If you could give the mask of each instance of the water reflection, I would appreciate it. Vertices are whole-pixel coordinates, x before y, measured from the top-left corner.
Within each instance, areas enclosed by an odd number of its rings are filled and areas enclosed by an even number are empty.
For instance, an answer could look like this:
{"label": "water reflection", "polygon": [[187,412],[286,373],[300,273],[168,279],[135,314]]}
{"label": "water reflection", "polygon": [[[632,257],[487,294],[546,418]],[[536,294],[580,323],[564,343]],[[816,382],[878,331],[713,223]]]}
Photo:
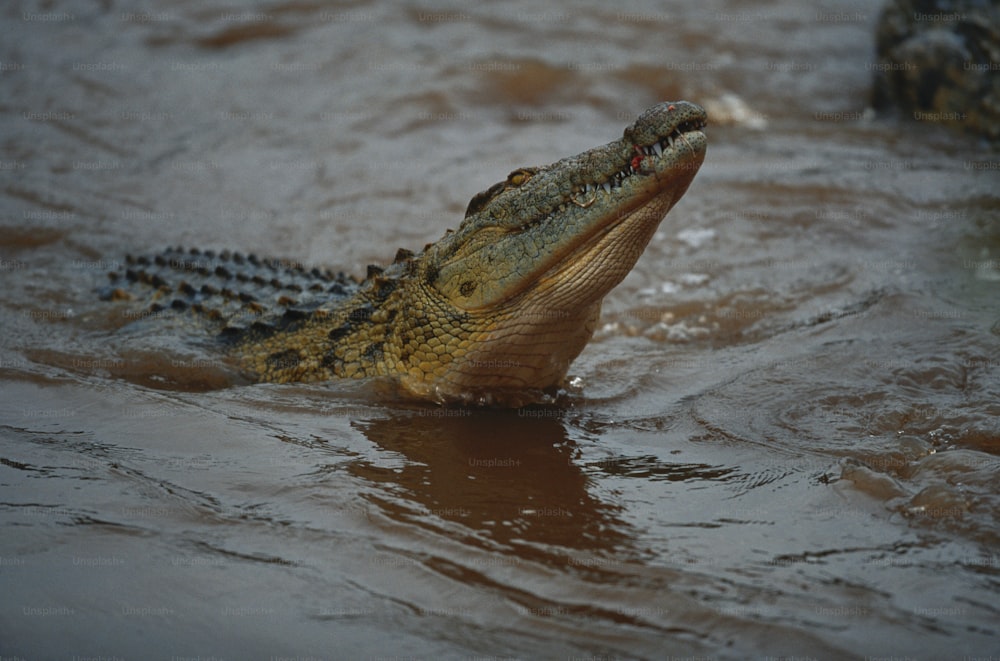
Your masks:
{"label": "water reflection", "polygon": [[472,531],[471,543],[493,546],[498,543],[527,553],[528,547],[561,547],[605,555],[627,546],[631,540],[628,528],[618,517],[620,508],[596,497],[589,491],[590,479],[573,460],[579,453],[560,419],[524,415],[526,411],[479,411],[434,409],[412,411],[396,411],[386,418],[355,423],[358,428],[377,446],[402,454],[408,460],[402,467],[384,468],[364,459],[351,465],[350,472],[403,497],[405,501],[381,501],[375,504],[393,518],[432,527],[440,520],[458,523]]}

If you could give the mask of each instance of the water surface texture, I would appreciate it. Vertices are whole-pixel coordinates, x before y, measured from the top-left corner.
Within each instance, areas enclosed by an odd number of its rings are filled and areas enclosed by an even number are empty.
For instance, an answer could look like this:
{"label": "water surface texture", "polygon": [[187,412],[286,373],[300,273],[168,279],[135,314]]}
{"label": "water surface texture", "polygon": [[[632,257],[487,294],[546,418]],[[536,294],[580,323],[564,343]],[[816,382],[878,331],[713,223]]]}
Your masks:
{"label": "water surface texture", "polygon": [[[876,14],[871,1],[830,1],[817,8],[787,1],[669,3],[490,3],[234,3],[182,1],[164,3],[25,2],[0,9],[0,325],[0,654],[5,658],[279,659],[414,658],[964,658],[1000,655],[1000,180],[997,152],[970,136],[867,112]],[[677,98],[709,109],[709,151],[703,168],[626,280],[608,296],[598,334],[571,369],[571,384],[556,405],[506,411],[447,409],[396,400],[375,384],[255,385],[239,381],[213,352],[182,342],[168,320],[130,319],[95,293],[125,256],[176,245],[255,252],[362,274],[368,263],[387,263],[400,246],[417,249],[458,224],[469,198],[520,166],[544,164],[616,138],[644,108]]]}

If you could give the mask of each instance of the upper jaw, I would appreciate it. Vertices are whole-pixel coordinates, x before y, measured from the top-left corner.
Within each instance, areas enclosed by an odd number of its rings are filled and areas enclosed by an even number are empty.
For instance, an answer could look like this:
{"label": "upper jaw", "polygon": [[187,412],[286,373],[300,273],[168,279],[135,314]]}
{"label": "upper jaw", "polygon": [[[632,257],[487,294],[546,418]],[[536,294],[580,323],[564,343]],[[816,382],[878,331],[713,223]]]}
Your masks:
{"label": "upper jaw", "polygon": [[576,176],[571,178],[572,189],[568,200],[579,206],[587,205],[587,200],[595,200],[598,194],[613,195],[629,177],[657,174],[686,167],[697,169],[704,156],[706,140],[703,130],[707,122],[706,112],[699,106],[686,102],[660,103],[643,113],[624,133],[623,138],[575,157],[582,162]]}
{"label": "upper jaw", "polygon": [[693,103],[680,101],[660,103],[644,111],[633,124],[625,129],[623,139],[629,142],[643,146],[651,146],[656,142],[676,134],[699,130],[707,124],[707,115],[703,108]]}
{"label": "upper jaw", "polygon": [[[626,128],[622,138],[545,166],[515,170],[505,182],[500,182],[473,197],[464,216],[471,226],[487,225],[515,229],[543,221],[556,211],[563,211],[570,204],[585,208],[600,200],[613,202],[633,195],[638,188],[631,185],[624,195],[619,190],[625,181],[633,181],[654,173],[666,186],[686,169],[697,170],[704,156],[706,140],[703,130],[706,124],[706,112],[699,106],[686,101],[659,104],[645,111],[633,124]],[[496,205],[505,205],[518,211],[513,216],[496,210]],[[514,175],[523,175],[521,182],[513,182]],[[531,203],[524,205],[519,202],[529,199]]]}

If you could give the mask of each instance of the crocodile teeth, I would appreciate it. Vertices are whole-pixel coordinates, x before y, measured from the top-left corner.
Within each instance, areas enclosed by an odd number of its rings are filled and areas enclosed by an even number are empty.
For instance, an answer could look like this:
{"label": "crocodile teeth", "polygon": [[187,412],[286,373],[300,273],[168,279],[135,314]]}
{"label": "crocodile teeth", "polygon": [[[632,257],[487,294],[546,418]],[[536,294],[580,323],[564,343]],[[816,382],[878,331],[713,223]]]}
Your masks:
{"label": "crocodile teeth", "polygon": [[658,142],[652,146],[652,150],[655,155],[657,156],[661,156],[663,152],[663,148],[661,144]]}
{"label": "crocodile teeth", "polygon": [[601,186],[605,191],[606,193],[610,194],[612,191],[612,187],[610,182],[604,182]]}

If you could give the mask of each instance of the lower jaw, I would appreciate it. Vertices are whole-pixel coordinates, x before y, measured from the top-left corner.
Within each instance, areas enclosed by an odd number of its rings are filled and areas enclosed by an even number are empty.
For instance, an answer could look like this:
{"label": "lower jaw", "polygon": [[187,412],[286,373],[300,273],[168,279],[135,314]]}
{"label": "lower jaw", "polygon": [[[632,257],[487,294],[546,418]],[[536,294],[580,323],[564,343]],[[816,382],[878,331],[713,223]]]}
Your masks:
{"label": "lower jaw", "polygon": [[632,209],[626,216],[598,230],[575,247],[572,252],[536,279],[535,292],[553,292],[546,303],[541,301],[538,305],[562,309],[568,306],[585,306],[600,302],[633,268],[663,219],[677,200],[672,191],[664,191]]}

